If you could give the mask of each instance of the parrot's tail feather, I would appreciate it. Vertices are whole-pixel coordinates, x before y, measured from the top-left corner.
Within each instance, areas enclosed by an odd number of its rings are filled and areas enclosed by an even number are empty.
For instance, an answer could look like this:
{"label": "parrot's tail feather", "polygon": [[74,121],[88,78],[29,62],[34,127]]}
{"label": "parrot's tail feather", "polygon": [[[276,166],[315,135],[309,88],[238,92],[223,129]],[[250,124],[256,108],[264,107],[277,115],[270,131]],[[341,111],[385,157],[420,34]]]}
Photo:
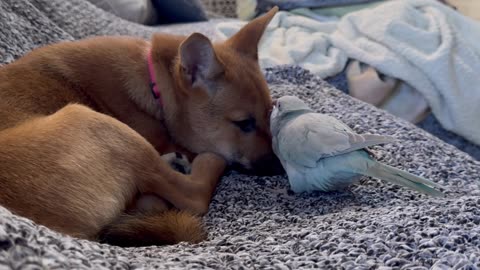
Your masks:
{"label": "parrot's tail feather", "polygon": [[366,175],[388,181],[392,183],[405,186],[422,193],[436,197],[445,197],[445,194],[433,188],[441,188],[443,187],[435,183],[424,178],[410,173],[376,161],[375,161],[374,165],[370,167],[366,174]]}

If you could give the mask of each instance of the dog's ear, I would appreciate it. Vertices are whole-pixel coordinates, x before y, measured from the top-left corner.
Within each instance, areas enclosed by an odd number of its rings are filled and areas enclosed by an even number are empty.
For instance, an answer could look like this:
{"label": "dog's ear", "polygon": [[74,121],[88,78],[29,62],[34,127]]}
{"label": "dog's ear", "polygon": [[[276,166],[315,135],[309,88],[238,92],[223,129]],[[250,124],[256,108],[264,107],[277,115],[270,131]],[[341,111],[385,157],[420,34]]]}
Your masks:
{"label": "dog's ear", "polygon": [[218,76],[223,73],[224,69],[223,66],[218,59],[216,55],[211,41],[205,36],[199,33],[192,33],[186,40],[182,42],[179,49],[180,59],[180,64],[186,80],[190,87],[194,88],[197,87],[202,87],[208,91],[211,96],[214,90],[210,86],[210,82]]}
{"label": "dog's ear", "polygon": [[264,15],[253,20],[246,25],[242,28],[234,35],[226,41],[227,45],[244,54],[255,59],[259,58],[258,57],[258,44],[266,28],[278,10],[276,6]]}

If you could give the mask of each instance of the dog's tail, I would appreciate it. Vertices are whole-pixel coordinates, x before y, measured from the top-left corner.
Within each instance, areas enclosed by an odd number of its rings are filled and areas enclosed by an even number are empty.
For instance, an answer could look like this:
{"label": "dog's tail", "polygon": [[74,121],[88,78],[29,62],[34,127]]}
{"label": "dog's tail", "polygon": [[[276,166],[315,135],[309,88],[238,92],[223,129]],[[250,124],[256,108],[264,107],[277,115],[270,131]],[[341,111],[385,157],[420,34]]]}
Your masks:
{"label": "dog's tail", "polygon": [[160,213],[146,213],[124,214],[111,224],[105,227],[100,233],[98,239],[100,242],[118,246],[127,247],[141,246],[160,245],[174,244],[185,241],[186,242],[197,243],[207,238],[207,234],[200,218],[192,215],[186,212],[175,210],[171,210]]}

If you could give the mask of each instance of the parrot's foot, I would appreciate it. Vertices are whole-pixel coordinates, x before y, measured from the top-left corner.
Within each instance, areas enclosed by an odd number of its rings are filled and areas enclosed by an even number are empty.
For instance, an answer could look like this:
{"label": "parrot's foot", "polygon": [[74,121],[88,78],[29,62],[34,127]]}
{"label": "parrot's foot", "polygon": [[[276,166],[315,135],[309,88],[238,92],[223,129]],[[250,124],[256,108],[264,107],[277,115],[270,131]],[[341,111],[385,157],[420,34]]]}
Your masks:
{"label": "parrot's foot", "polygon": [[161,156],[173,169],[181,173],[186,174],[190,174],[191,172],[191,164],[188,160],[188,159],[185,155],[178,152],[172,152]]}

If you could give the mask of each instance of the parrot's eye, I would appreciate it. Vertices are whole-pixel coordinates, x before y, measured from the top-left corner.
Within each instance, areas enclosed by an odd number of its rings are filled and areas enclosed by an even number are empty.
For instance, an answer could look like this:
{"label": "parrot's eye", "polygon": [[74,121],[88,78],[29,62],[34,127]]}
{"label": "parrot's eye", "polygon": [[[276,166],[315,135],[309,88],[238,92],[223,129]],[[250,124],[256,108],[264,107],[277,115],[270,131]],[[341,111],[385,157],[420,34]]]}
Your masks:
{"label": "parrot's eye", "polygon": [[254,131],[256,128],[256,120],[253,118],[251,117],[244,120],[238,121],[233,121],[233,124],[237,126],[241,131],[246,133]]}

